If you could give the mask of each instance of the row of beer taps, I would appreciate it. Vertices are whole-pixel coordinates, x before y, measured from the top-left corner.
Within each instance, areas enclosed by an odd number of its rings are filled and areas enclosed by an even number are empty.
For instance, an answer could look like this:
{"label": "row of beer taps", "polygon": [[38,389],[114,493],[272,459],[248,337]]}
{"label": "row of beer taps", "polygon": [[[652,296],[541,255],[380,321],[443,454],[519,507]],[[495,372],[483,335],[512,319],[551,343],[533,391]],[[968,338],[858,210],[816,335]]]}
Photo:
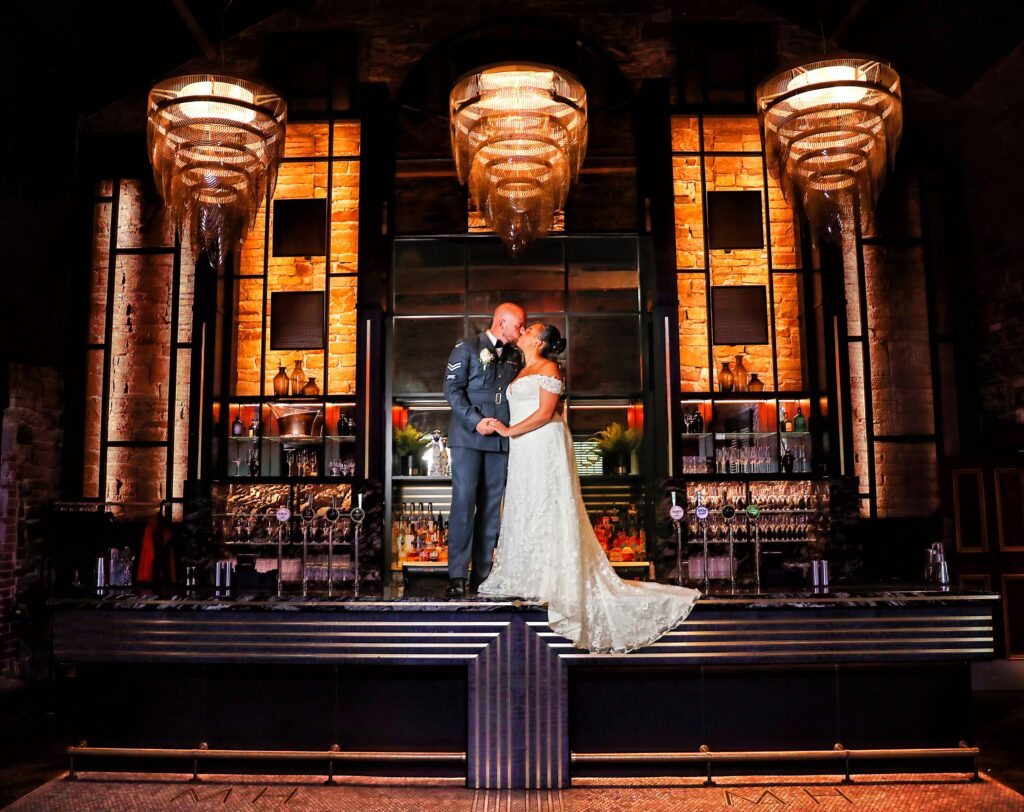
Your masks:
{"label": "row of beer taps", "polygon": [[[363,506],[363,496],[360,492],[356,497],[356,504],[346,513],[337,507],[337,497],[332,497],[331,507],[327,509],[323,517],[327,527],[327,597],[333,596],[334,588],[334,569],[333,565],[335,532],[338,521],[344,517],[350,519],[353,527],[352,544],[353,588],[355,597],[359,597],[360,571],[360,546],[363,534],[363,523],[366,518],[366,512]],[[309,588],[308,567],[308,554],[310,530],[316,518],[312,494],[307,503],[299,512],[301,523],[302,543],[301,566],[301,592],[304,597],[308,595]],[[292,510],[283,505],[276,509],[274,516],[278,523],[277,532],[277,560],[276,593],[279,598],[283,593],[283,553],[285,530],[292,517]]]}
{"label": "row of beer taps", "polygon": [[[717,512],[727,528],[729,575],[730,588],[736,589],[736,564],[734,522],[741,518],[749,523],[754,544],[754,566],[755,588],[759,592],[761,588],[761,535],[758,520],[762,512],[761,507],[755,504],[746,505],[741,512],[725,498]],[[683,505],[679,503],[679,492],[674,490],[669,492],[671,502],[669,514],[673,524],[676,543],[676,563],[677,583],[682,586],[683,580],[682,572],[684,551],[684,521],[686,517],[686,511]],[[706,593],[710,586],[710,566],[708,521],[711,511],[704,502],[703,493],[697,492],[696,497],[697,505],[694,511],[700,531],[702,547],[702,570],[703,588]]]}

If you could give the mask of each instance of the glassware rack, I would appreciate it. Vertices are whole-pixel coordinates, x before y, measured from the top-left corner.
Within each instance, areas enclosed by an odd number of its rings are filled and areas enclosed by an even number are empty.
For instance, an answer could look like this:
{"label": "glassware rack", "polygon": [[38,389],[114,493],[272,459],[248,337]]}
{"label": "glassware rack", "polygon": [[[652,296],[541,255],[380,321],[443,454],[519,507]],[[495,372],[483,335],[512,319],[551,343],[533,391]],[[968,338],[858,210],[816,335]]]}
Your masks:
{"label": "glassware rack", "polygon": [[813,479],[784,480],[754,479],[689,482],[668,490],[670,506],[682,508],[682,514],[674,523],[674,571],[666,574],[681,583],[697,585],[714,582],[735,586],[798,585],[803,583],[810,559],[825,556],[830,536],[829,486],[827,480]]}
{"label": "glassware rack", "polygon": [[269,398],[237,397],[224,404],[216,403],[214,416],[222,442],[215,442],[214,466],[228,480],[271,482],[292,480],[351,481],[356,475],[356,444],[357,438],[356,405],[354,398],[290,397]]}
{"label": "glassware rack", "polygon": [[[300,591],[304,594],[329,594],[344,588],[355,589],[357,583],[381,580],[380,515],[379,489],[366,484],[305,484],[222,482],[213,485],[212,534],[218,558],[230,562],[235,570],[247,568],[251,571],[251,587],[261,591]],[[239,591],[247,590],[235,575]]]}

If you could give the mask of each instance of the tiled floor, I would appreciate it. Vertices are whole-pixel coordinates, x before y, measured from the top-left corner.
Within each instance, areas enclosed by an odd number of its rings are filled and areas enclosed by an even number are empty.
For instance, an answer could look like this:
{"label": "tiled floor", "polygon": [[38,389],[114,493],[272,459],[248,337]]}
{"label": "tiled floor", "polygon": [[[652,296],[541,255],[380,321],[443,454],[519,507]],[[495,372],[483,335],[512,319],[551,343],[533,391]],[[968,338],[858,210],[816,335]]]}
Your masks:
{"label": "tiled floor", "polygon": [[185,776],[129,774],[107,775],[93,774],[78,781],[54,780],[9,807],[12,812],[82,812],[89,810],[117,810],[121,812],[157,812],[192,809],[241,810],[272,810],[360,812],[424,812],[429,809],[450,812],[597,812],[604,809],[619,812],[699,812],[763,806],[795,809],[966,812],[1024,810],[1024,797],[988,778],[972,783],[959,776],[897,776],[861,777],[851,785],[840,784],[834,778],[756,779],[723,782],[716,786],[587,786],[558,791],[474,791],[452,786],[422,786],[375,782],[325,787],[321,778],[277,778],[220,776],[192,785]]}
{"label": "tiled floor", "polygon": [[[0,809],[61,774],[68,764],[63,752],[65,738],[44,697],[0,689]],[[412,808],[427,809],[422,803],[453,803],[450,808],[502,812],[544,809],[548,812],[594,808],[610,808],[620,812],[630,812],[634,809],[700,809],[731,808],[706,804],[729,803],[736,808],[756,806],[737,795],[725,796],[725,785],[713,791],[685,790],[691,795],[684,797],[675,790],[647,789],[638,801],[629,801],[630,795],[615,798],[605,793],[598,802],[586,794],[553,796],[484,794],[476,797],[462,788],[431,789],[426,795],[411,799]],[[988,691],[975,693],[974,709],[975,727],[981,752],[979,765],[984,773],[1024,794],[1024,691]],[[81,783],[88,795],[76,796],[71,806],[35,806],[20,804],[15,809],[158,809],[162,806],[117,806],[114,801],[123,791],[126,804],[133,798],[129,785],[116,782],[107,784]],[[788,808],[799,809],[797,799],[807,808],[845,808],[851,806],[839,796],[816,805],[798,785],[771,790],[777,797],[783,797]],[[861,808],[922,809],[932,808],[912,804],[931,802],[924,784],[907,790],[913,795],[892,794],[890,807],[864,806],[873,795],[860,796]],[[997,785],[985,784],[962,789],[939,785],[946,797],[962,800],[967,806],[939,806],[933,808],[983,810],[989,807],[969,805],[975,800],[974,794]],[[400,801],[411,789],[387,790],[375,787],[359,790],[370,795],[353,797],[360,805],[381,792]],[[209,781],[197,788],[198,795],[186,794],[185,799],[197,809],[204,808],[205,791],[216,785]],[[747,795],[761,806],[783,806],[772,794]],[[239,808],[272,809],[270,797],[263,797],[257,804]],[[696,803],[695,797],[706,806],[658,806],[664,799],[666,803]],[[329,806],[290,807],[286,808],[334,808],[335,798],[325,798]],[[241,789],[233,789],[228,803],[238,800]],[[319,784],[301,788],[300,795],[315,791]],[[59,788],[75,786],[61,783],[47,787],[47,793]],[[851,788],[859,792],[867,785],[857,784]],[[1024,808],[1010,805],[992,808]],[[109,797],[95,794],[110,791]],[[905,801],[912,806],[899,806]]]}

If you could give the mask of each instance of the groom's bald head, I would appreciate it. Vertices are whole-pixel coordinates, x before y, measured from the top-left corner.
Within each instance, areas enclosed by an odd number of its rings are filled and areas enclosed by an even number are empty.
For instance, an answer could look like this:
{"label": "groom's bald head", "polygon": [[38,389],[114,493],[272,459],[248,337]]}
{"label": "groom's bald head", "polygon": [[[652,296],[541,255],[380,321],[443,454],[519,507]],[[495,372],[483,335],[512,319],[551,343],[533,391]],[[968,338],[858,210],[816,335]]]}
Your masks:
{"label": "groom's bald head", "polygon": [[498,305],[494,312],[490,329],[491,333],[496,337],[507,343],[513,343],[521,336],[526,325],[526,311],[517,304],[510,302],[505,302]]}

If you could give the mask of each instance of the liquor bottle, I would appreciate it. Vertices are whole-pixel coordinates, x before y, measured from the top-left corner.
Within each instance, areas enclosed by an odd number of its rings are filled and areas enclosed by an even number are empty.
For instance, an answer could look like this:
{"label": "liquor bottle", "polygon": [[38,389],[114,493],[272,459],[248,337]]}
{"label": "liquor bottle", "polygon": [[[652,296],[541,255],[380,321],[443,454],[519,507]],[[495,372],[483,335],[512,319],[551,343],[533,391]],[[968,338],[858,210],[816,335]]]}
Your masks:
{"label": "liquor bottle", "polygon": [[719,381],[720,391],[725,392],[732,392],[734,389],[734,376],[731,370],[728,362],[722,362],[722,368],[719,372]]}
{"label": "liquor bottle", "polygon": [[231,436],[241,436],[244,434],[245,428],[240,416],[240,406],[239,406],[234,420],[231,426]]}
{"label": "liquor bottle", "polygon": [[259,432],[259,428],[258,413],[254,412],[253,418],[250,422],[248,429],[248,433],[250,437],[256,437]]}
{"label": "liquor bottle", "polygon": [[418,540],[411,504],[408,506],[408,512],[405,517],[405,558],[410,561],[417,560],[418,556],[418,548],[417,544]]}
{"label": "liquor bottle", "polygon": [[294,366],[290,378],[292,396],[298,396],[302,394],[302,389],[305,385],[307,380],[306,375],[303,369],[303,361],[300,359],[294,361]]}
{"label": "liquor bottle", "polygon": [[736,355],[736,362],[733,371],[734,387],[736,392],[743,392],[747,391],[749,378],[749,374],[747,369],[743,363],[743,355]]}
{"label": "liquor bottle", "polygon": [[705,425],[703,416],[699,408],[697,408],[694,414],[692,425],[692,432],[698,434],[704,433]]}
{"label": "liquor bottle", "polygon": [[789,420],[786,408],[784,404],[780,404],[779,409],[779,429],[783,432],[787,431],[786,425]]}
{"label": "liquor bottle", "polygon": [[273,379],[273,384],[274,392],[277,397],[284,397],[288,396],[290,380],[287,372],[283,364],[279,364],[279,370]]}
{"label": "liquor bottle", "polygon": [[404,539],[403,516],[403,505],[399,502],[395,507],[392,526],[392,553],[397,559],[400,564],[404,557],[403,543]]}
{"label": "liquor bottle", "polygon": [[795,416],[793,418],[792,422],[793,426],[792,430],[798,432],[803,432],[807,431],[807,418],[803,415],[801,407],[798,404]]}

